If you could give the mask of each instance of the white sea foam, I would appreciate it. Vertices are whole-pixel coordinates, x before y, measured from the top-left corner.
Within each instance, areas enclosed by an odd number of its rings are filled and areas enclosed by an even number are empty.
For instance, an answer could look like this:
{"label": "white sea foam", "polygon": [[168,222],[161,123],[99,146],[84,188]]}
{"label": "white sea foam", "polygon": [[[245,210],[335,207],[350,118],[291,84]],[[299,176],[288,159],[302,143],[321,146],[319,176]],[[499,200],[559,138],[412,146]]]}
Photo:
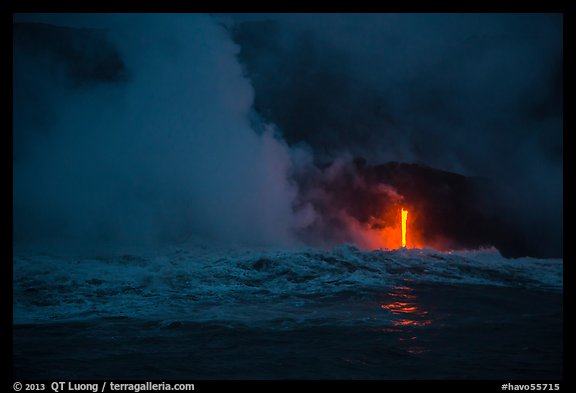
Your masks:
{"label": "white sea foam", "polygon": [[540,259],[530,258],[506,259],[495,249],[443,252],[427,249],[413,249],[361,251],[352,246],[342,246],[331,251],[228,248],[208,248],[174,249],[161,255],[147,256],[132,255],[80,258],[21,253],[14,255],[14,323],[81,320],[96,317],[123,316],[149,319],[209,321],[216,320],[249,321],[259,320],[298,321],[310,319],[322,320],[346,313],[347,322],[364,321],[366,313],[363,307],[376,294],[404,282],[479,285],[532,288],[560,292],[563,284],[562,259]]}

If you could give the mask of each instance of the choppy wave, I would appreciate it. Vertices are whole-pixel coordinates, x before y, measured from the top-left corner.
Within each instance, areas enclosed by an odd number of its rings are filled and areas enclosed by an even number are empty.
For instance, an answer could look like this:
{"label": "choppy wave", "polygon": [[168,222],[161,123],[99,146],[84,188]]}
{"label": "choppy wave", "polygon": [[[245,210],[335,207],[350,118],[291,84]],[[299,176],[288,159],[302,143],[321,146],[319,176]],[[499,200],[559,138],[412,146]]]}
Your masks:
{"label": "choppy wave", "polygon": [[[159,256],[124,255],[112,257],[66,258],[43,254],[14,254],[14,323],[78,320],[105,317],[127,317],[162,320],[168,325],[174,321],[238,321],[242,322],[275,321],[280,324],[314,320],[319,321],[332,319],[367,322],[366,307],[373,307],[374,293],[382,293],[403,283],[439,283],[533,288],[550,291],[562,291],[562,259],[537,259],[533,258],[505,259],[494,249],[442,253],[428,249],[413,249],[361,251],[352,246],[344,246],[331,251],[299,250],[214,249],[210,248],[176,249]],[[392,316],[386,312],[368,317],[372,323],[387,322]]]}

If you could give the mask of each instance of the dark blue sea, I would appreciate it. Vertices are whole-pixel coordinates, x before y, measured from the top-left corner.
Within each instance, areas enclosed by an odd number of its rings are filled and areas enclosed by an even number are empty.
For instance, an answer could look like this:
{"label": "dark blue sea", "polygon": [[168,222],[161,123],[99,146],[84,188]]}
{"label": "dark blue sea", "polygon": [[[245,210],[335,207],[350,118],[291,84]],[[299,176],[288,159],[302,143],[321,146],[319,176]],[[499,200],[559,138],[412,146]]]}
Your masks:
{"label": "dark blue sea", "polygon": [[351,379],[522,379],[545,380],[562,378],[562,259],[504,258],[494,249],[443,253],[427,249],[361,251],[349,245],[329,251],[212,248],[172,249],[161,254],[132,254],[80,257],[63,256],[39,252],[14,252],[13,372],[16,379]]}

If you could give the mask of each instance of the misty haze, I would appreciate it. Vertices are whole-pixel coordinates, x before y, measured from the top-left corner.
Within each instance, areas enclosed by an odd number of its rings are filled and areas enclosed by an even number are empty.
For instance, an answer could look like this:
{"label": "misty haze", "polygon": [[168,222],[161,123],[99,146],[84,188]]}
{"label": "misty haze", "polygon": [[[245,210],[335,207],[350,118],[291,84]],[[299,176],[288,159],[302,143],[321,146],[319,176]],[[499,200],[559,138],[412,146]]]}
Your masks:
{"label": "misty haze", "polygon": [[17,14],[13,17],[13,368],[15,378],[79,379],[558,379],[562,377],[563,202],[563,15],[559,14]]}

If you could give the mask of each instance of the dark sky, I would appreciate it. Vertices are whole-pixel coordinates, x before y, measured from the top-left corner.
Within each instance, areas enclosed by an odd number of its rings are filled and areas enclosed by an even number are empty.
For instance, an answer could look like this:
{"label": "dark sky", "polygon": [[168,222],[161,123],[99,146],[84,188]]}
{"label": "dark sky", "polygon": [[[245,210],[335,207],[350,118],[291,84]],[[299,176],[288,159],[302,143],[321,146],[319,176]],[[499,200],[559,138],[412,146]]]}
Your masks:
{"label": "dark sky", "polygon": [[419,163],[469,176],[486,176],[500,183],[505,191],[497,197],[528,226],[538,226],[558,237],[562,237],[562,15],[558,14],[244,14],[240,15],[16,15],[15,22],[32,21],[67,27],[100,29],[89,38],[74,33],[68,44],[57,46],[42,34],[15,33],[14,181],[16,239],[42,238],[52,227],[95,244],[95,237],[110,243],[137,244],[150,239],[183,237],[182,233],[197,233],[219,238],[275,244],[293,244],[292,233],[318,219],[318,212],[298,199],[298,187],[291,175],[301,169],[360,155],[373,164],[397,161]]}
{"label": "dark sky", "polygon": [[305,141],[330,154],[346,151],[366,156],[376,162],[391,160],[420,161],[445,169],[471,174],[493,175],[505,171],[519,171],[529,161],[542,158],[558,164],[562,157],[562,16],[555,14],[413,14],[354,15],[331,14],[325,15],[242,16],[233,19],[245,20],[234,28],[236,40],[242,45],[241,59],[245,64],[256,90],[256,106],[284,125],[284,135],[290,142]]}

